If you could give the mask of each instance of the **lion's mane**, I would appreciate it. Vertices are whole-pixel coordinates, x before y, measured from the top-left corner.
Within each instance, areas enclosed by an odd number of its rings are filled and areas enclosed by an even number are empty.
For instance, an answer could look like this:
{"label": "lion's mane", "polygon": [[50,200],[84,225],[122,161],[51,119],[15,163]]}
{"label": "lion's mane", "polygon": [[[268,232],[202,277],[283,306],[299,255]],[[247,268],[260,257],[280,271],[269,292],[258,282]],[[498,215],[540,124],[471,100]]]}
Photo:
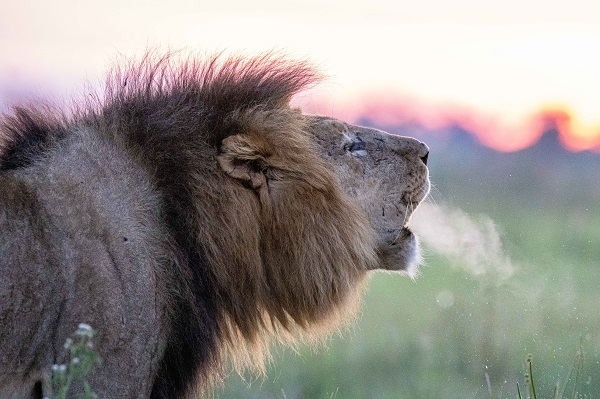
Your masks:
{"label": "lion's mane", "polygon": [[[0,157],[1,173],[11,178],[51,157],[53,149],[68,145],[69,138],[82,132],[99,142],[109,142],[119,148],[141,172],[150,176],[150,191],[165,232],[153,257],[160,266],[153,271],[159,282],[156,286],[157,306],[163,307],[165,329],[142,322],[138,327],[148,332],[155,328],[160,342],[151,398],[174,398],[205,390],[222,375],[224,362],[230,357],[238,368],[261,365],[273,338],[289,342],[299,335],[310,339],[340,325],[354,310],[364,277],[376,262],[375,234],[363,212],[343,193],[330,165],[318,155],[307,132],[307,118],[288,104],[293,95],[317,82],[320,76],[304,62],[291,62],[270,54],[252,58],[214,56],[203,62],[174,56],[147,55],[140,61],[117,68],[110,76],[103,96],[88,96],[87,105],[76,109],[71,115],[54,118],[46,107],[18,108],[3,121]],[[0,194],[0,225],[11,211],[7,204],[15,198]],[[11,231],[0,233],[1,245],[8,245]],[[116,267],[127,267],[127,259],[116,259]],[[111,335],[111,331],[98,324],[100,334]],[[109,179],[120,179],[117,173]]]}

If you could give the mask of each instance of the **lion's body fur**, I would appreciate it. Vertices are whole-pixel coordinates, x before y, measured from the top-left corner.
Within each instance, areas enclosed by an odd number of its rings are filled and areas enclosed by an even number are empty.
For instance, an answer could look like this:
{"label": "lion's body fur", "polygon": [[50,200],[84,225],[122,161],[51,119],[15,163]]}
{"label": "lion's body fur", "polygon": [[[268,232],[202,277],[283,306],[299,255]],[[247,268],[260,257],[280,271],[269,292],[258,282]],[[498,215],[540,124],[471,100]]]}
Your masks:
{"label": "lion's body fur", "polygon": [[[135,397],[138,391],[150,392],[149,377],[156,368],[168,326],[165,322],[167,306],[159,293],[168,291],[166,267],[173,267],[163,259],[169,254],[168,242],[164,239],[166,232],[160,220],[159,197],[152,190],[149,177],[140,171],[120,149],[92,138],[88,132],[82,130],[62,141],[61,145],[47,152],[44,157],[28,168],[4,172],[0,178],[0,270],[2,274],[0,312],[2,323],[0,334],[0,387],[7,379],[18,378],[31,373],[40,374],[59,359],[65,338],[70,335],[79,320],[101,327],[105,332],[99,336],[99,345],[106,352],[99,382],[107,397]],[[148,375],[144,384],[111,386],[110,382],[113,377],[118,381],[117,373],[134,376]],[[137,358],[137,364],[123,361],[128,357]],[[12,397],[10,393],[0,391],[2,397]],[[26,397],[24,393],[13,393],[13,397]],[[89,190],[90,181],[96,186],[97,190]]]}
{"label": "lion's body fur", "polygon": [[205,62],[176,63],[169,57],[147,59],[114,72],[104,96],[75,111],[74,117],[53,119],[46,111],[19,108],[0,128],[0,300],[0,398],[30,398],[35,383],[60,357],[64,340],[80,321],[99,330],[98,347],[104,362],[91,379],[102,398],[176,398],[203,392],[222,375],[225,358],[231,358],[236,366],[260,365],[273,339],[287,340],[294,331],[309,336],[333,329],[353,313],[367,270],[377,268],[376,234],[364,211],[343,191],[331,165],[320,156],[308,131],[311,120],[287,105],[292,95],[317,81],[317,74],[302,63],[289,63],[268,55],[252,59],[214,57]]}

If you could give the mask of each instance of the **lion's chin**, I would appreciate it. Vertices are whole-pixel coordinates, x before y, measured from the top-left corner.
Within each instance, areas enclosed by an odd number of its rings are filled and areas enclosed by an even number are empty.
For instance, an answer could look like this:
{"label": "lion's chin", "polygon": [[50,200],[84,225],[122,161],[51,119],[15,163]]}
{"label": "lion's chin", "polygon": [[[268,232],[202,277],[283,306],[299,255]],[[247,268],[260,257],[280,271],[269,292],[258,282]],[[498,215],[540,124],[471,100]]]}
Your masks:
{"label": "lion's chin", "polygon": [[399,229],[388,230],[383,235],[377,250],[379,258],[379,269],[402,272],[412,277],[416,277],[418,265],[422,263],[422,258],[420,250],[418,237],[406,226]]}

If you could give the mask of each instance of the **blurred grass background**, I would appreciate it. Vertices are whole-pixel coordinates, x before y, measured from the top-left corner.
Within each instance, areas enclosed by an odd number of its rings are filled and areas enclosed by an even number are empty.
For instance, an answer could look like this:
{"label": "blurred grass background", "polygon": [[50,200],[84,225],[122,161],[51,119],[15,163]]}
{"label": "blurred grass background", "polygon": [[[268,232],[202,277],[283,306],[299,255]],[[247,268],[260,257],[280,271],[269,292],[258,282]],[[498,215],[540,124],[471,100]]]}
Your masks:
{"label": "blurred grass background", "polygon": [[517,398],[516,382],[523,387],[527,356],[532,353],[538,398],[550,397],[556,383],[572,397],[573,381],[566,381],[581,344],[584,352],[583,374],[576,387],[578,392],[588,398],[600,398],[600,154],[570,153],[558,146],[555,135],[550,132],[535,147],[516,153],[497,153],[459,135],[424,137],[431,149],[430,168],[434,185],[433,200],[459,208],[470,215],[484,214],[493,219],[501,232],[504,248],[517,266],[514,275],[506,280],[488,275],[474,276],[460,267],[460,259],[446,259],[425,246],[426,264],[416,282],[401,276],[378,273],[373,275],[365,296],[362,314],[342,335],[332,337],[324,348],[301,347],[298,353],[288,350],[278,350],[265,378],[246,375],[243,379],[232,373],[214,394],[218,398],[340,399],[457,398]]}

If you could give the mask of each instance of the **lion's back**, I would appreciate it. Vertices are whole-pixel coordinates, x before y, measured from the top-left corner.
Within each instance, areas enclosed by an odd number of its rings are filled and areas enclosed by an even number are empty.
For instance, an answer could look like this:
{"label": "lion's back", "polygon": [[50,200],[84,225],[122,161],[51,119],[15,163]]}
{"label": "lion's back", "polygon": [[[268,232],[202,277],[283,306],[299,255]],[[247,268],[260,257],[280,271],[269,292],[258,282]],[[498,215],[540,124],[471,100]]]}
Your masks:
{"label": "lion's back", "polygon": [[[159,349],[167,334],[164,313],[168,303],[164,260],[170,258],[168,240],[159,220],[159,199],[144,171],[114,145],[99,140],[97,135],[84,129],[71,135],[30,167],[1,172],[0,177],[0,259],[0,317],[3,327],[0,331],[0,386],[4,385],[3,379],[36,378],[41,368],[60,360],[64,339],[82,322],[90,324],[99,331],[97,343],[105,361],[94,375],[101,392],[112,392],[107,382],[120,390],[114,397],[148,397],[152,386],[132,386],[115,382],[127,375],[130,381],[150,382],[160,359]],[[20,396],[15,392],[2,392],[1,397]],[[125,360],[137,358],[137,364]],[[130,378],[138,375],[146,378]]]}

